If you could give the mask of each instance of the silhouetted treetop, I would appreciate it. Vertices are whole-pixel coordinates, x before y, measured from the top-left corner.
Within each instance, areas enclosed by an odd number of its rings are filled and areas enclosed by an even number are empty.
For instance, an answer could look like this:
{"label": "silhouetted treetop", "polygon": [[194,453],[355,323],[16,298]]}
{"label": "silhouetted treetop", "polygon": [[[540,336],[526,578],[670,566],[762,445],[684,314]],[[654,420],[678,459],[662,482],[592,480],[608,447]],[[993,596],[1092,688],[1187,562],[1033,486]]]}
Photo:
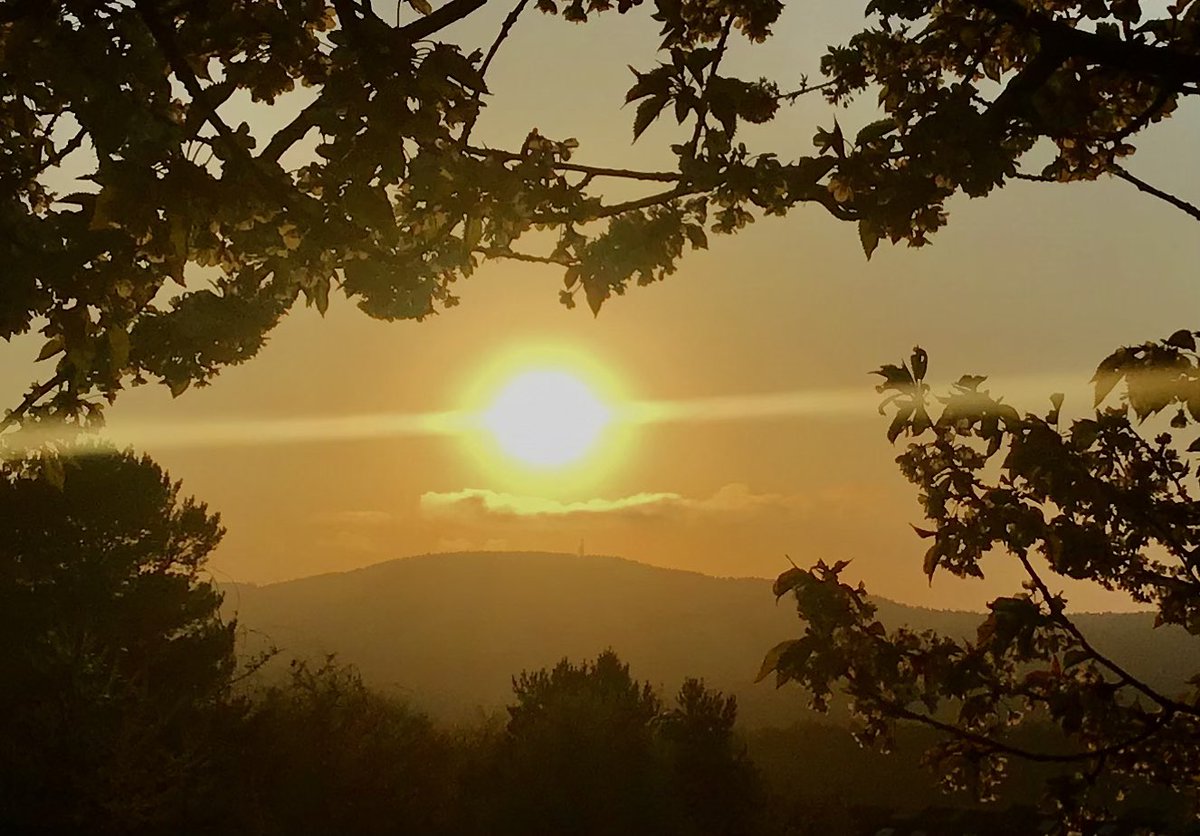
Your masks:
{"label": "silhouetted treetop", "polygon": [[152,462],[123,453],[99,452],[69,462],[60,488],[41,477],[39,469],[20,462],[0,464],[0,635],[7,642],[0,668],[0,827],[8,832],[135,832],[204,805],[193,783],[210,754],[214,725],[230,716],[228,697],[235,668],[234,627],[218,613],[222,595],[201,575],[205,559],[224,532],[205,506],[179,496],[179,488]]}

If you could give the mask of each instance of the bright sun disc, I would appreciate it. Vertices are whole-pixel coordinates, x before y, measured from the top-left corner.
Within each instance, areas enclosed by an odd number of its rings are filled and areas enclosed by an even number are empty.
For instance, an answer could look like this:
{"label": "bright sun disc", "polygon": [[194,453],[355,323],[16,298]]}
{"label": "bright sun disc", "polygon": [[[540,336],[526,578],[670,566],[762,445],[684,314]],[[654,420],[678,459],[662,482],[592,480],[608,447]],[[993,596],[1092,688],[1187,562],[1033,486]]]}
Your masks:
{"label": "bright sun disc", "polygon": [[546,468],[562,466],[578,460],[590,450],[611,419],[610,411],[581,380],[566,372],[539,370],[522,373],[515,377],[504,387],[483,416],[483,423],[506,454],[529,465]]}

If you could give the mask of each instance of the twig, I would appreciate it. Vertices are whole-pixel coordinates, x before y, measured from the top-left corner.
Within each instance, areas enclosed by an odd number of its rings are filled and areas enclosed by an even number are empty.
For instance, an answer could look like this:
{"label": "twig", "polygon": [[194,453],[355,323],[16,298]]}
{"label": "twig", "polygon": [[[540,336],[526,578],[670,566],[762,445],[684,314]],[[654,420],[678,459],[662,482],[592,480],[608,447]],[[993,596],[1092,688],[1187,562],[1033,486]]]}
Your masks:
{"label": "twig", "polygon": [[499,248],[480,247],[472,250],[488,258],[500,258],[532,263],[548,264],[562,266],[568,266],[572,263],[570,260],[532,254]]}
{"label": "twig", "polygon": [[[560,170],[596,176],[602,176],[634,180],[660,182],[677,182],[681,179],[679,173],[634,170],[603,167],[562,162],[555,162],[553,167]],[[520,153],[468,146],[462,149],[467,153],[479,156],[490,156],[510,161],[519,161],[525,158]]]}
{"label": "twig", "polygon": [[1122,683],[1138,691],[1169,713],[1176,712],[1200,717],[1200,710],[1164,696],[1132,675],[1120,665],[1097,650],[1088,640],[1071,619],[1063,613],[1061,604],[1057,606],[1052,603],[1054,597],[1040,575],[1034,568],[1027,555],[1018,551],[1016,555],[1027,574],[1046,602],[1052,619],[1074,637],[1081,647],[1093,659],[1116,675]]}
{"label": "twig", "polygon": [[16,408],[7,412],[0,420],[0,432],[4,431],[10,427],[16,425],[33,406],[47,394],[65,381],[65,375],[58,373],[42,384],[35,386]]}
{"label": "twig", "polygon": [[1200,221],[1200,208],[1158,188],[1135,176],[1122,167],[1114,164],[1110,166],[1109,170],[1113,175],[1134,185],[1138,190],[1158,198],[1166,202],[1196,219]]}
{"label": "twig", "polygon": [[1002,753],[1033,762],[1052,763],[1072,763],[1092,760],[1119,753],[1152,737],[1159,729],[1162,721],[1127,740],[1096,749],[1081,752],[1058,754],[1031,751],[1007,744],[990,737],[970,731],[899,705],[884,703],[882,707],[884,711],[896,717],[920,723],[982,747],[994,753]]}
{"label": "twig", "polygon": [[[520,0],[505,18],[497,35],[490,47],[479,68],[480,77],[485,77],[490,64],[528,3],[528,0]],[[459,141],[461,145],[466,145],[477,120],[480,110],[478,106],[465,124]],[[475,91],[474,100],[478,103],[481,95],[481,91]]]}

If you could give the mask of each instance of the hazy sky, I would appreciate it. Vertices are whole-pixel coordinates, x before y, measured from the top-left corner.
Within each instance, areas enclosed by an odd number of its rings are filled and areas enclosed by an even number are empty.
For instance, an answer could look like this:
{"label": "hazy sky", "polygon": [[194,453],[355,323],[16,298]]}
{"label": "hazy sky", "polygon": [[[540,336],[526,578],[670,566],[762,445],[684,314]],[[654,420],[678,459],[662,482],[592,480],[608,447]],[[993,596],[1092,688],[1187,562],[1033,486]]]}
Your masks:
{"label": "hazy sky", "polygon": [[[941,576],[929,588],[920,570],[921,543],[907,525],[921,520],[915,492],[900,476],[873,401],[871,368],[904,358],[916,342],[931,352],[931,380],[944,383],[966,372],[994,375],[1016,405],[1041,409],[1054,389],[1071,392],[1067,413],[1087,409],[1086,382],[1097,362],[1113,347],[1197,326],[1199,237],[1183,214],[1115,182],[1060,187],[1018,183],[985,200],[952,202],[950,225],[924,250],[881,247],[870,264],[863,259],[855,229],[811,207],[755,224],[734,238],[711,236],[712,250],[687,256],[675,277],[608,302],[599,317],[558,305],[559,272],[532,264],[489,264],[460,287],[462,305],[420,324],[372,322],[344,300],[334,300],[325,319],[306,309],[289,316],[257,359],[174,401],[163,387],[126,392],[109,414],[112,427],[154,426],[144,446],[191,492],[221,512],[230,533],[211,564],[219,578],[263,582],[355,567],[416,553],[465,549],[579,550],[721,575],[775,576],[793,560],[854,558],[851,571],[879,595],[933,606],[973,606],[1015,583],[1016,574],[999,559],[988,582],[961,583]],[[244,423],[465,409],[503,358],[532,350],[582,357],[629,399],[656,401],[786,393],[833,394],[827,412],[635,426],[568,477],[530,475],[454,435],[178,446],[162,440],[199,422]],[[657,126],[631,148],[631,111],[618,109],[632,77],[625,65],[651,66],[656,31],[644,12],[578,26],[530,15],[499,55],[489,80],[494,95],[475,136],[494,145],[515,145],[533,125],[552,137],[578,136],[581,162],[664,165],[672,131]],[[767,46],[737,54],[734,66],[788,84],[816,71],[820,48],[852,30],[856,3],[792,4]],[[1200,198],[1200,168],[1195,161],[1200,118],[1192,111],[1150,131],[1130,169],[1192,200]],[[814,126],[830,122],[826,107],[813,101],[745,138],[754,148],[788,156],[810,153]],[[33,365],[38,339],[7,346],[0,358],[0,389],[9,405],[42,369]],[[461,28],[465,41],[486,44],[505,8]],[[1115,605],[1112,600],[1078,590],[1072,602],[1087,609]],[[841,116],[852,128],[865,120],[854,112]]]}

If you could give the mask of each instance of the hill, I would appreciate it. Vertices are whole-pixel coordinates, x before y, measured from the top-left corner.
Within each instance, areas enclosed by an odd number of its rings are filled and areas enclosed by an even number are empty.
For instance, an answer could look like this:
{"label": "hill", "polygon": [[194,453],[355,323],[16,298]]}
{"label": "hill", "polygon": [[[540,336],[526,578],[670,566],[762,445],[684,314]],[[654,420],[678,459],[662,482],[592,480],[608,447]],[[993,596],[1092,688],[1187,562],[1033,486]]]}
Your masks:
{"label": "hill", "polygon": [[[797,690],[752,683],[763,653],[777,642],[798,635],[798,622],[787,598],[775,604],[768,579],[718,577],[650,566],[619,558],[541,553],[466,553],[419,556],[390,561],[350,572],[321,575],[267,586],[227,586],[226,606],[254,636],[265,636],[282,648],[284,658],[332,653],[359,667],[368,683],[404,694],[422,708],[445,718],[462,718],[505,705],[511,694],[511,677],[522,670],[551,665],[562,657],[587,658],[610,646],[631,664],[634,674],[672,692],[686,676],[702,676],[710,685],[738,694],[743,722],[748,726],[787,725],[804,715],[805,696]],[[1152,630],[1150,614],[1080,615],[1080,625],[1100,647],[1129,665],[1134,672],[1175,689],[1200,668],[1200,644],[1182,631]],[[982,617],[979,613],[931,611],[879,599],[881,619],[888,625],[930,628],[956,636],[971,636]]]}

